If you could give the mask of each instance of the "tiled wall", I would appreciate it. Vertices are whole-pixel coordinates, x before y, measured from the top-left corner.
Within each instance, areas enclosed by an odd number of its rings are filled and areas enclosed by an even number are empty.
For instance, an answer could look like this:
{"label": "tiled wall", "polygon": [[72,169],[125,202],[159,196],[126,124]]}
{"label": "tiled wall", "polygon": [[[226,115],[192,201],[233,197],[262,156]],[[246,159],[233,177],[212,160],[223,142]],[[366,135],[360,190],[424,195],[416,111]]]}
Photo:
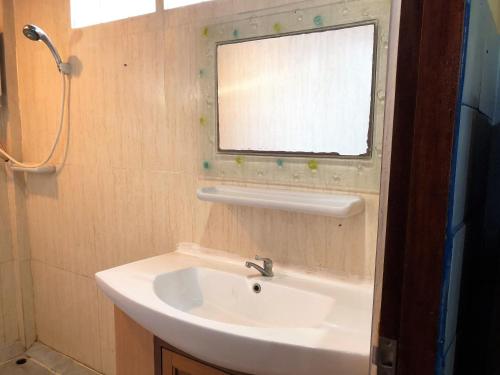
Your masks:
{"label": "tiled wall", "polygon": [[[35,337],[32,288],[29,254],[24,238],[25,220],[24,200],[22,196],[23,181],[19,179],[14,184],[14,176],[5,172],[3,159],[0,163],[0,362],[4,361],[23,352],[25,347],[31,345]],[[13,0],[1,0],[0,5],[0,33],[2,37],[2,94],[0,98],[0,144],[5,145],[19,156],[20,143],[15,140],[19,138],[20,126],[17,93],[17,83],[15,53],[15,42],[13,36]]]}
{"label": "tiled wall", "polygon": [[10,347],[19,340],[18,323],[18,319],[16,307],[17,303],[17,285],[15,271],[15,263],[12,248],[12,244],[10,220],[10,215],[5,215],[9,210],[7,186],[7,179],[3,170],[0,174],[0,209],[2,213],[0,216],[0,362],[9,357]]}
{"label": "tiled wall", "polygon": [[453,374],[457,336],[457,322],[464,251],[468,238],[475,238],[475,243],[469,243],[470,252],[478,253],[481,246],[480,239],[475,233],[482,230],[480,222],[482,222],[484,198],[484,177],[487,173],[490,126],[500,122],[499,110],[500,90],[500,36],[497,32],[492,10],[488,0],[472,0],[470,4],[470,16],[465,67],[465,75],[459,128],[457,129],[458,137],[455,171],[453,186],[451,221],[448,230],[449,262],[445,278],[445,298],[443,309],[444,318],[443,335],[441,345],[442,352],[441,363],[438,363],[439,373]]}
{"label": "tiled wall", "polygon": [[24,38],[20,32],[24,23],[37,23],[48,32],[64,57],[68,56],[76,69],[71,81],[71,93],[67,150],[59,152],[58,159],[65,163],[56,176],[27,176],[25,190],[27,227],[26,236],[31,251],[36,325],[39,340],[106,374],[114,373],[114,341],[112,304],[97,290],[93,275],[96,271],[172,250],[178,242],[187,241],[252,257],[257,253],[272,257],[275,261],[333,273],[341,278],[373,279],[378,207],[378,195],[365,194],[367,209],[364,215],[345,220],[294,213],[205,203],[196,200],[196,188],[212,183],[198,178],[199,150],[199,116],[193,104],[199,95],[198,78],[199,65],[194,50],[201,26],[213,18],[286,4],[291,8],[334,1],[248,0],[222,0],[78,30],[70,30],[69,0],[15,0],[19,90],[22,127],[22,152],[25,160],[37,160],[44,155],[56,129],[60,90],[58,74],[47,49]]}

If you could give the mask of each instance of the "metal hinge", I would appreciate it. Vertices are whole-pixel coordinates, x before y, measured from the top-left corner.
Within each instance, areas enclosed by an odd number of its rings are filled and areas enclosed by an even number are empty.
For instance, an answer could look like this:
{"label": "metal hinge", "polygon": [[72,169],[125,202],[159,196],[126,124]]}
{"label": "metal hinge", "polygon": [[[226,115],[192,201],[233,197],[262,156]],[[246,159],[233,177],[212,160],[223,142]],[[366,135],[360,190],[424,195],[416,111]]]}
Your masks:
{"label": "metal hinge", "polygon": [[372,351],[372,361],[377,367],[377,375],[396,375],[397,348],[397,341],[383,337],[379,337],[379,346],[373,346]]}

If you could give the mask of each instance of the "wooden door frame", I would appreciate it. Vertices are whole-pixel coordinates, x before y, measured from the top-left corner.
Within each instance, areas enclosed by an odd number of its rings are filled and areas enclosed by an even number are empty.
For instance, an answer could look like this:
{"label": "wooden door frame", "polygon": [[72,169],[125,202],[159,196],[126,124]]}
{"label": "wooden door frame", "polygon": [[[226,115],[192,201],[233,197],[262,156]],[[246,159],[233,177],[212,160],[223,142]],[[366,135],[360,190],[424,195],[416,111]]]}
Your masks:
{"label": "wooden door frame", "polygon": [[390,178],[386,187],[388,196],[385,223],[384,259],[382,281],[379,329],[379,336],[398,340],[396,374],[434,374],[436,366],[445,245],[454,130],[456,122],[463,35],[465,0],[401,0],[400,21],[392,132],[392,144],[390,148]]}

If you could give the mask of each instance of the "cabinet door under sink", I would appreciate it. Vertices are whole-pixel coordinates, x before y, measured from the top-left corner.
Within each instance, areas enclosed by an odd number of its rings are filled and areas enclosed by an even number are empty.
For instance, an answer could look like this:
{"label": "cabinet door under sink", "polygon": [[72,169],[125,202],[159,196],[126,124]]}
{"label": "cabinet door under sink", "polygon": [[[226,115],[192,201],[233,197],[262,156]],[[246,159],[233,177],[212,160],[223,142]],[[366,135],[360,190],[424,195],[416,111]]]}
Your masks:
{"label": "cabinet door under sink", "polygon": [[228,375],[228,374],[212,367],[203,364],[168,350],[164,349],[162,351],[162,375]]}

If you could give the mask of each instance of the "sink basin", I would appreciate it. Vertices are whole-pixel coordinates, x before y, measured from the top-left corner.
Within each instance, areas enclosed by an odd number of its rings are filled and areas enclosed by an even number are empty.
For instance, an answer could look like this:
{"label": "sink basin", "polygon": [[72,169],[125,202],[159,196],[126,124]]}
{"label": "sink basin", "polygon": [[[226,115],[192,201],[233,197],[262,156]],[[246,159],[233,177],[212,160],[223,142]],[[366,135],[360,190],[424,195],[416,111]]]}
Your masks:
{"label": "sink basin", "polygon": [[333,298],[265,281],[259,281],[239,275],[206,268],[192,267],[173,272],[160,275],[154,279],[154,290],[157,296],[167,304],[181,311],[203,318],[226,323],[242,325],[253,327],[281,327],[310,328],[320,326],[332,311],[334,303]]}
{"label": "sink basin", "polygon": [[320,278],[275,267],[275,278],[266,278],[244,267],[244,260],[191,245],[184,244],[174,252],[96,273],[97,284],[117,306],[145,328],[169,344],[200,359],[222,367],[250,374],[265,375],[338,374],[347,375],[368,374],[370,349],[372,292],[370,285],[349,283],[326,278]]}

